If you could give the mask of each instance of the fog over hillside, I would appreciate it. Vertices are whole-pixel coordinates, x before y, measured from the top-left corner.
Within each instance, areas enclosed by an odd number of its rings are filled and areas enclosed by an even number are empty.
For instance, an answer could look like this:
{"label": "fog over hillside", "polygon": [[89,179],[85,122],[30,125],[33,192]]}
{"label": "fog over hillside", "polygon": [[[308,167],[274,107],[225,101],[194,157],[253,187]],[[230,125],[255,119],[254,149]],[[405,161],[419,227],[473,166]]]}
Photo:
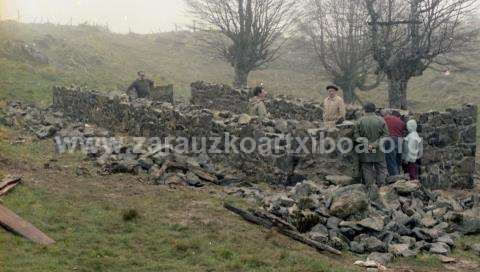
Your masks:
{"label": "fog over hillside", "polygon": [[183,0],[163,0],[159,1],[145,0],[138,0],[134,1],[128,0],[19,0],[0,0],[3,4],[5,8],[3,19],[18,19],[19,15],[22,22],[47,22],[65,24],[78,24],[86,21],[102,25],[108,24],[112,31],[123,33],[131,31],[138,33],[146,33],[175,30],[176,26],[180,27],[193,22],[188,17],[186,13]]}

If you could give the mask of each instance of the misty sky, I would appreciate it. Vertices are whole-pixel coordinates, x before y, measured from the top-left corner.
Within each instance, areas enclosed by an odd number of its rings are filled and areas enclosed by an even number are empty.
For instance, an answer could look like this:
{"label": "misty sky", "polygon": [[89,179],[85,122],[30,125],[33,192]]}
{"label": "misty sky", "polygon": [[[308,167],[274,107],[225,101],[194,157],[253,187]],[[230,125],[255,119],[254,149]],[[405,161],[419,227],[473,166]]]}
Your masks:
{"label": "misty sky", "polygon": [[174,29],[176,23],[180,26],[184,26],[193,22],[188,18],[183,0],[0,0],[5,8],[4,17],[11,19],[17,19],[19,10],[22,22],[47,22],[67,24],[71,19],[75,25],[86,21],[93,22],[104,25],[108,23],[109,26],[112,31],[126,33],[130,28],[133,32],[142,33],[149,33],[160,30],[163,31],[169,31]]}

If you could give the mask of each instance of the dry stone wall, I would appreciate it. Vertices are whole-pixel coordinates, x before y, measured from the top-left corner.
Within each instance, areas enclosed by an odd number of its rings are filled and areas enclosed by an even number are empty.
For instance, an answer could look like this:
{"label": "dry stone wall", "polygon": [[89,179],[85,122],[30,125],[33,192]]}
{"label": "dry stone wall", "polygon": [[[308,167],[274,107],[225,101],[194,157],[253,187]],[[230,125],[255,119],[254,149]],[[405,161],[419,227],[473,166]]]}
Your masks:
{"label": "dry stone wall", "polygon": [[168,85],[155,87],[152,91],[151,94],[151,99],[155,101],[164,102],[172,104],[174,104],[174,88],[172,84]]}
{"label": "dry stone wall", "polygon": [[[191,100],[192,104],[213,110],[225,110],[240,114],[248,112],[248,101],[252,93],[248,90],[240,90],[234,89],[226,85],[219,85],[202,82],[196,82],[191,84],[192,99]],[[265,104],[270,115],[275,119],[290,119],[312,121],[321,121],[323,117],[323,108],[317,103],[312,102],[299,99],[288,99],[284,97],[277,97],[266,100]]]}
{"label": "dry stone wall", "polygon": [[[237,103],[233,103],[230,111],[220,110],[214,111],[196,106],[179,106],[142,99],[124,103],[120,98],[110,97],[97,92],[58,87],[54,89],[53,107],[63,112],[65,116],[75,120],[94,124],[118,133],[127,133],[132,136],[161,137],[186,137],[192,140],[196,137],[210,137],[214,136],[222,138],[219,148],[229,139],[233,137],[244,138],[249,137],[258,141],[265,137],[278,140],[278,152],[266,156],[257,152],[248,153],[238,152],[211,154],[216,163],[222,164],[251,179],[262,180],[275,184],[290,185],[305,179],[316,180],[325,180],[328,175],[346,175],[358,179],[359,173],[358,158],[354,152],[343,154],[338,151],[328,154],[286,152],[288,135],[293,139],[297,137],[310,138],[305,146],[309,147],[320,140],[329,137],[336,139],[343,137],[352,137],[353,123],[346,123],[332,130],[320,129],[320,122],[311,122],[306,120],[270,119],[261,121],[246,115],[235,114]],[[476,121],[477,107],[470,105],[466,105],[460,109],[450,110],[442,113],[438,112],[419,113],[412,116],[419,122],[419,131],[424,140],[425,154],[421,161],[421,180],[428,188],[471,188],[473,184],[473,175],[475,171],[476,135]],[[291,145],[290,150],[295,150],[298,145],[297,141],[290,141]],[[232,97],[233,101],[246,94],[238,93]],[[222,88],[217,85],[211,88]],[[225,90],[217,89],[220,93]]]}
{"label": "dry stone wall", "polygon": [[450,186],[457,188],[471,188],[473,185],[473,175],[475,171],[477,108],[475,105],[467,104],[458,109],[450,109],[445,112],[441,112],[433,111],[425,113],[420,113],[413,115],[419,124],[419,131],[420,135],[424,140],[424,154],[421,160],[421,178],[422,182],[432,188],[446,188]]}
{"label": "dry stone wall", "polygon": [[[163,139],[170,136],[177,137],[186,137],[190,139],[201,137],[220,137],[219,149],[223,150],[228,138],[233,143],[233,136],[241,139],[248,138],[255,139],[257,146],[262,138],[274,139],[278,144],[278,151],[274,154],[262,155],[257,152],[250,153],[244,152],[234,152],[210,155],[214,160],[236,170],[250,178],[276,184],[293,184],[304,179],[320,180],[329,175],[334,175],[342,173],[357,178],[359,170],[356,155],[352,152],[345,154],[335,152],[331,154],[308,154],[289,152],[285,150],[296,151],[298,144],[294,138],[307,136],[310,140],[307,144],[311,147],[313,140],[326,137],[339,137],[343,135],[352,135],[352,126],[347,124],[334,131],[326,131],[318,128],[319,124],[306,121],[288,120],[279,119],[262,121],[245,115],[238,115],[231,112],[213,112],[207,109],[199,109],[195,107],[179,106],[139,99],[131,102],[124,102],[120,98],[110,97],[98,92],[56,87],[54,89],[53,108],[63,112],[65,116],[77,121],[95,124],[117,133],[127,133],[132,136],[158,137]],[[291,135],[291,141],[287,140],[287,135]],[[291,147],[286,147],[290,141]]]}

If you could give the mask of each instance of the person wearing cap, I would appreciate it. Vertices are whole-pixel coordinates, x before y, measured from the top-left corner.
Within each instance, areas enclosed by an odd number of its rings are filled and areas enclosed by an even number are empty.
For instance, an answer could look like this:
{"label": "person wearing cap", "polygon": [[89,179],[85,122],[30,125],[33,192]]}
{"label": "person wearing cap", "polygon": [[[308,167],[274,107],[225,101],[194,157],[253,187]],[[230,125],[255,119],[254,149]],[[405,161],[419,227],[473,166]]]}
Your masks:
{"label": "person wearing cap", "polygon": [[324,112],[323,119],[325,128],[334,128],[338,124],[342,124],[345,119],[346,112],[344,100],[338,95],[338,87],[333,85],[329,85],[326,89],[328,94],[324,101]]}
{"label": "person wearing cap", "polygon": [[263,86],[258,86],[253,90],[254,97],[252,97],[249,101],[249,114],[253,116],[258,116],[260,120],[261,119],[267,118],[269,114],[268,113],[267,109],[264,102],[267,96],[267,92],[265,90]]}
{"label": "person wearing cap", "polygon": [[136,80],[128,87],[127,92],[131,97],[132,95],[132,91],[136,91],[135,92],[134,94],[136,98],[148,98],[150,95],[151,91],[154,87],[154,82],[151,80],[146,78],[144,71],[140,71],[136,74],[138,74],[138,79]]}
{"label": "person wearing cap", "polygon": [[385,184],[387,169],[383,145],[385,138],[389,136],[388,128],[387,125],[382,117],[376,115],[376,105],[367,101],[364,106],[365,115],[356,122],[354,129],[354,135],[353,137],[356,142],[365,147],[357,149],[360,161],[362,174],[362,179],[367,189],[369,198],[374,202],[379,203],[378,187]]}

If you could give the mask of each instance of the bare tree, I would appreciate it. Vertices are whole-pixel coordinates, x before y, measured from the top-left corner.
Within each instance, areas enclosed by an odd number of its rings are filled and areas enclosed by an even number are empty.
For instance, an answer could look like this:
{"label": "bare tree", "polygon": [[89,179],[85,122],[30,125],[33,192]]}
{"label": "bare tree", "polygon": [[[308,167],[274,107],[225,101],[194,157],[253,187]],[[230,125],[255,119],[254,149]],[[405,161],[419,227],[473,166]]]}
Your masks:
{"label": "bare tree", "polygon": [[474,39],[474,31],[470,31],[463,27],[467,19],[467,15],[472,9],[477,0],[365,0],[369,16],[369,20],[373,57],[377,63],[380,70],[385,74],[389,81],[388,96],[390,108],[407,109],[407,91],[408,81],[413,77],[421,75],[435,60],[438,56],[448,53],[454,48],[462,46]]}
{"label": "bare tree", "polygon": [[368,15],[365,5],[359,4],[358,0],[308,0],[305,6],[306,15],[301,23],[301,28],[308,37],[309,43],[316,54],[321,64],[332,79],[333,83],[341,87],[344,95],[344,99],[346,103],[353,103],[360,100],[355,92],[357,89],[368,90],[377,86],[380,80],[380,76],[377,77],[377,81],[371,86],[366,86],[373,63],[371,55],[368,25],[366,23]]}
{"label": "bare tree", "polygon": [[190,13],[198,19],[199,23],[197,27],[209,33],[206,37],[207,46],[214,51],[216,55],[226,61],[234,68],[235,76],[234,87],[246,87],[249,73],[276,59],[285,40],[281,36],[292,27],[296,19],[295,14],[297,5],[295,0],[185,0],[190,9]]}

